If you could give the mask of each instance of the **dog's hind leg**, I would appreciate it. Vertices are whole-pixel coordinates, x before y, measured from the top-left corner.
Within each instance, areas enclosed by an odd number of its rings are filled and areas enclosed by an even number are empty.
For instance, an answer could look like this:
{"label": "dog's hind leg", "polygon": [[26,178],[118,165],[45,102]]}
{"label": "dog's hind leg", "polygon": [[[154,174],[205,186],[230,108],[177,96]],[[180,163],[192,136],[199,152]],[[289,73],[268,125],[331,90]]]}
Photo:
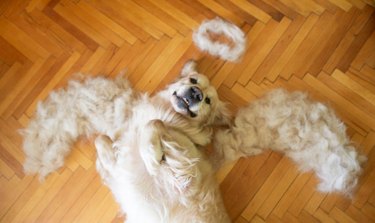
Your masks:
{"label": "dog's hind leg", "polygon": [[[220,129],[215,132],[214,141],[214,147],[213,152],[210,156],[210,161],[216,171],[226,163],[231,162],[237,160],[242,157],[245,157],[257,155],[265,151],[265,150],[258,146],[258,138],[255,131],[250,127],[246,133],[237,129]],[[245,133],[248,135],[243,135]],[[250,135],[250,137],[247,136]]]}

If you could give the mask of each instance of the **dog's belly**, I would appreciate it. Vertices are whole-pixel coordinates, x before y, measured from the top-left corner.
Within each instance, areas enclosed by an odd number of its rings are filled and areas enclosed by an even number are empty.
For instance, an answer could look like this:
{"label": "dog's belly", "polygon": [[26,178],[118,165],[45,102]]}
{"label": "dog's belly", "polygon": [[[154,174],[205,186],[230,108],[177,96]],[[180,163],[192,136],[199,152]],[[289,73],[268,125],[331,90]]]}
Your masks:
{"label": "dog's belly", "polygon": [[126,215],[126,222],[133,223],[145,222],[143,223],[163,222],[161,216],[158,212],[160,208],[154,202],[150,202],[144,195],[145,194],[140,193],[140,187],[145,187],[145,184],[141,185],[133,186],[135,185],[129,182],[134,182],[130,179],[125,180],[120,180],[122,181],[117,180],[113,181],[110,185],[113,194],[117,201],[121,206],[122,209]]}
{"label": "dog's belly", "polygon": [[[134,147],[122,148],[128,151],[120,151],[119,158],[116,170],[111,171],[111,177],[105,179],[105,183],[111,190],[114,197],[121,207],[121,209],[126,216],[126,223],[137,223],[174,222],[178,222],[182,223],[187,222],[191,222],[190,215],[185,214],[186,207],[182,207],[178,202],[169,200],[165,198],[164,190],[159,188],[147,171],[138,153]],[[185,219],[187,215],[190,219]]]}

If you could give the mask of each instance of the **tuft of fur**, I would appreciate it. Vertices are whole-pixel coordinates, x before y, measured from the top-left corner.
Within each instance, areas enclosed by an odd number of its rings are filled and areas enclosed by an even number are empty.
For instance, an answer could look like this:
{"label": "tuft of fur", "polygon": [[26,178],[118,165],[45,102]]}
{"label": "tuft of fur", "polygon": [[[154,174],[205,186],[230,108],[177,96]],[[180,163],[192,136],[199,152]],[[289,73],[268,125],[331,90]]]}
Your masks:
{"label": "tuft of fur", "polygon": [[62,89],[52,92],[46,100],[38,104],[35,116],[31,120],[27,128],[21,131],[24,137],[23,147],[26,157],[24,165],[24,169],[26,173],[31,174],[39,173],[41,179],[63,165],[65,156],[69,153],[72,146],[79,136],[84,135],[88,136],[96,132],[104,132],[112,136],[121,123],[126,117],[123,115],[130,106],[134,96],[130,85],[126,79],[119,78],[114,81],[109,80],[102,77],[88,78],[82,82],[77,80],[70,81],[66,89]]}
{"label": "tuft of fur", "polygon": [[[215,18],[215,19],[204,21],[200,26],[193,34],[193,40],[197,47],[203,51],[207,51],[210,55],[218,56],[225,60],[233,61],[238,61],[244,52],[245,48],[246,42],[245,36],[241,29],[229,22],[223,20],[219,18]],[[213,41],[209,34],[222,35],[230,40],[231,44],[226,43],[222,43],[218,41]]]}
{"label": "tuft of fur", "polygon": [[297,163],[302,171],[314,170],[320,181],[318,189],[323,192],[341,192],[350,196],[357,183],[358,177],[361,171],[360,163],[365,160],[364,156],[359,156],[354,147],[350,142],[346,134],[346,127],[337,117],[332,109],[321,103],[310,100],[305,93],[299,92],[289,93],[282,89],[272,91],[262,98],[254,101],[247,106],[239,110],[235,118],[233,126],[228,129],[219,130],[215,136],[215,143],[217,160],[234,160],[241,157],[259,154],[266,149],[270,149],[283,153]]}

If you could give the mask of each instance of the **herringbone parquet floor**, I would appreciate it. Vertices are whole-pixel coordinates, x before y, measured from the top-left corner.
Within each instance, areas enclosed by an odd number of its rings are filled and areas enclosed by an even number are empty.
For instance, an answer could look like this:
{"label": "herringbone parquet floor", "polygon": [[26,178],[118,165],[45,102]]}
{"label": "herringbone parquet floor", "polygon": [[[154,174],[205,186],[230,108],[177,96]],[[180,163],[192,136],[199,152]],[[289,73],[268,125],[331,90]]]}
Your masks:
{"label": "herringbone parquet floor", "polygon": [[[12,222],[121,222],[124,218],[118,215],[118,207],[107,188],[102,185],[94,167],[95,151],[90,140],[81,141],[66,162],[66,166],[42,183],[34,176],[25,176],[22,170],[23,154],[21,148],[22,140],[17,130],[26,126],[38,102],[52,90],[65,85],[71,76],[78,71],[94,75],[102,74],[114,76],[126,67],[129,79],[138,90],[153,92],[173,80],[186,60],[192,58],[198,59],[200,71],[208,75],[218,89],[221,98],[232,103],[233,110],[260,96],[268,90],[278,87],[308,91],[313,97],[331,105],[348,126],[348,133],[360,151],[369,157],[353,201],[336,194],[321,194],[314,189],[318,180],[310,173],[299,173],[292,162],[279,154],[268,152],[261,155],[241,160],[219,172],[218,177],[227,209],[234,222],[375,222],[375,2],[370,0],[130,0],[0,0],[0,221],[5,223]],[[192,43],[191,33],[205,19],[220,16],[238,25],[247,34],[248,46],[245,57],[237,64],[222,61],[199,52]]]}

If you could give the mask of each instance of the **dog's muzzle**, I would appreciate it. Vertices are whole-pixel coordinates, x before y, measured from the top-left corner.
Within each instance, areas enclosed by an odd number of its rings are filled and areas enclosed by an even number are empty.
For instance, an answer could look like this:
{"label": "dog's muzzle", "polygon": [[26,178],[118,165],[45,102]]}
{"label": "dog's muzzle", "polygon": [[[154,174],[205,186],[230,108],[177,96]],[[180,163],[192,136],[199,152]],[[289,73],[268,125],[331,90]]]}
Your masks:
{"label": "dog's muzzle", "polygon": [[182,95],[178,96],[176,91],[172,94],[178,99],[177,104],[177,106],[181,109],[185,110],[189,113],[191,117],[195,117],[198,115],[196,114],[190,110],[193,106],[199,103],[203,100],[203,94],[201,90],[198,87],[194,86],[186,90]]}
{"label": "dog's muzzle", "polygon": [[194,86],[187,90],[184,95],[184,100],[185,98],[186,102],[189,106],[201,102],[203,99],[203,95],[201,90],[197,87]]}

